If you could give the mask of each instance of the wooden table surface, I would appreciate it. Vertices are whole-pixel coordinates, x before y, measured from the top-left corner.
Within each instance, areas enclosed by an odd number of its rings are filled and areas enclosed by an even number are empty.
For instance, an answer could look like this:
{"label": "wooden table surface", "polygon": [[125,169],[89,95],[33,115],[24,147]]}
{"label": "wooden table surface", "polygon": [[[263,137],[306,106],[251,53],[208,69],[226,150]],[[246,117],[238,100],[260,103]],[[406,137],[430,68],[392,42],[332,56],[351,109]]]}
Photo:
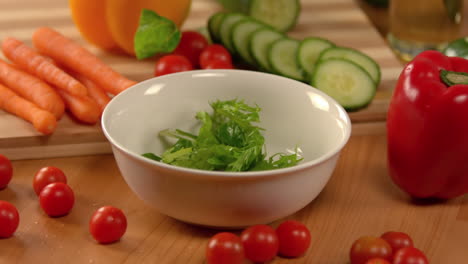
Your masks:
{"label": "wooden table surface", "polygon": [[[94,155],[90,156],[13,161],[14,177],[8,188],[0,191],[0,200],[6,200],[15,204],[20,212],[21,223],[13,238],[0,239],[0,263],[200,263],[204,263],[204,253],[207,241],[217,231],[185,224],[160,214],[138,199],[131,191],[122,178],[112,155]],[[404,231],[412,236],[417,247],[426,252],[431,262],[437,264],[463,264],[468,262],[468,197],[464,196],[444,203],[415,203],[392,183],[388,175],[386,163],[386,137],[379,129],[363,135],[353,135],[344,150],[332,178],[318,198],[305,208],[288,218],[304,222],[311,229],[312,243],[306,254],[298,259],[276,258],[272,263],[294,263],[343,264],[348,262],[348,252],[353,241],[363,235],[378,235],[389,230]],[[64,170],[76,196],[76,204],[69,215],[58,218],[49,218],[42,211],[32,187],[32,178],[36,171],[43,166],[55,166]],[[128,229],[121,241],[110,245],[100,245],[94,242],[88,231],[88,222],[93,211],[104,205],[111,205],[121,208],[128,217]],[[365,7],[368,12],[375,15],[373,8]],[[271,224],[274,228],[282,219]]]}

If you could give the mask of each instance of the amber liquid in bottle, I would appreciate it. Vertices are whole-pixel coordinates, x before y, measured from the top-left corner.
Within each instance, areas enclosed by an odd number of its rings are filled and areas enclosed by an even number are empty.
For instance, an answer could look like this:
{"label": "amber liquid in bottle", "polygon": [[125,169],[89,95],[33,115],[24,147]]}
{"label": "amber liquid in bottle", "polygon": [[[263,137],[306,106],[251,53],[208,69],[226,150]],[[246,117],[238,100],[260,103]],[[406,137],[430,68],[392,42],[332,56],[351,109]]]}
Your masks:
{"label": "amber liquid in bottle", "polygon": [[449,42],[461,37],[461,27],[463,16],[463,0],[391,0],[389,12],[389,29],[388,40],[390,45],[402,60],[409,61],[416,55],[424,50],[433,49],[441,50]]}

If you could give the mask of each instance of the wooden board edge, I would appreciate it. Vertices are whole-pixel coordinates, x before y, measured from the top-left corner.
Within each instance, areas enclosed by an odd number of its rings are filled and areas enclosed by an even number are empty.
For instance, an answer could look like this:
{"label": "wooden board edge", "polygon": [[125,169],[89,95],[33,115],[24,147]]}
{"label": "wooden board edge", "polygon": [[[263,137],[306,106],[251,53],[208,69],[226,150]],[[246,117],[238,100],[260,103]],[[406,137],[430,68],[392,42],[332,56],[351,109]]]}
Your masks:
{"label": "wooden board edge", "polygon": [[69,144],[61,145],[29,146],[25,147],[9,148],[0,148],[0,153],[6,156],[11,160],[43,159],[48,158],[68,157],[79,156],[91,155],[106,154],[111,154],[112,150],[111,146],[109,142],[90,142],[92,143]]}

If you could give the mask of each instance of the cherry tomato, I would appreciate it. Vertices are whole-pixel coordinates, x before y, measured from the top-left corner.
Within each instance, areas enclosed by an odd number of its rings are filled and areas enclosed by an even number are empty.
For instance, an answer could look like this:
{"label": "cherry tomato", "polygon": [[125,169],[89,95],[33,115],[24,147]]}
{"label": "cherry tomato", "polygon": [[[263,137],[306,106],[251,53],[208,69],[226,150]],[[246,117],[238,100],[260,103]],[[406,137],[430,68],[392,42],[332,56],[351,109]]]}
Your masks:
{"label": "cherry tomato", "polygon": [[0,200],[0,238],[7,238],[12,236],[16,230],[19,224],[19,214],[15,206],[9,202]]}
{"label": "cherry tomato", "polygon": [[51,183],[58,182],[67,183],[67,180],[65,175],[61,169],[51,166],[47,166],[49,167],[44,167],[39,170],[35,175],[33,179],[33,186],[35,193],[39,196],[40,193],[45,186]]}
{"label": "cherry tomato", "polygon": [[199,64],[199,59],[200,55],[204,49],[208,46],[208,42],[206,38],[201,34],[195,31],[184,31],[182,33],[180,41],[177,47],[173,53],[185,56],[192,64],[196,68]]}
{"label": "cherry tomato", "polygon": [[233,233],[226,232],[222,232],[213,236],[209,241],[206,250],[206,260],[207,264],[217,264],[221,263],[226,264],[239,264],[243,263],[245,258],[243,245],[241,239]]}
{"label": "cherry tomato", "polygon": [[402,232],[390,231],[381,235],[381,238],[385,240],[389,243],[392,248],[392,252],[395,252],[401,248],[407,247],[411,247],[413,246],[413,242],[411,238],[408,234]]}
{"label": "cherry tomato", "polygon": [[52,217],[57,217],[65,215],[69,213],[73,207],[75,198],[73,191],[67,184],[60,182],[55,182],[48,185],[44,187],[40,193],[39,197],[40,201],[40,205],[46,214]]}
{"label": "cherry tomato", "polygon": [[90,220],[89,225],[89,230],[94,239],[100,243],[105,244],[115,242],[119,240],[124,234],[126,232],[127,224],[126,216],[124,214],[120,209],[110,206],[104,206],[95,211]]}
{"label": "cherry tomato", "polygon": [[391,264],[390,262],[385,259],[379,258],[374,258],[369,260],[364,264]]}
{"label": "cherry tomato", "polygon": [[427,258],[423,252],[416,248],[412,247],[405,247],[407,248],[402,248],[397,251],[394,255],[394,257],[393,264],[429,264],[429,262]]}
{"label": "cherry tomato", "polygon": [[232,64],[232,58],[229,52],[224,46],[217,44],[213,44],[208,46],[204,49],[200,55],[199,62],[201,68],[206,68],[208,64],[213,61],[223,61],[227,63]]}
{"label": "cherry tomato", "polygon": [[234,68],[232,64],[229,62],[218,60],[213,60],[208,63],[204,69],[232,69]]}
{"label": "cherry tomato", "polygon": [[248,259],[254,262],[265,262],[270,260],[274,258],[278,253],[279,245],[278,237],[274,229],[267,225],[254,225],[244,230],[241,234],[241,238],[247,259]]}
{"label": "cherry tomato", "polygon": [[391,261],[392,257],[392,249],[390,245],[386,241],[381,238],[369,236],[365,236],[360,238],[354,242],[350,251],[350,256],[351,264],[365,264],[369,260],[373,258],[382,258]]}
{"label": "cherry tomato", "polygon": [[0,190],[5,188],[11,180],[13,172],[13,168],[10,160],[6,157],[0,154]]}
{"label": "cherry tomato", "polygon": [[297,257],[305,253],[309,247],[311,242],[311,236],[309,231],[307,227],[303,224],[297,221],[293,220],[287,220],[280,224],[276,230],[279,240],[279,251],[280,255],[288,257]]}
{"label": "cherry tomato", "polygon": [[167,55],[162,57],[156,62],[154,75],[158,76],[179,72],[193,70],[193,67],[189,60],[185,57],[180,55]]}

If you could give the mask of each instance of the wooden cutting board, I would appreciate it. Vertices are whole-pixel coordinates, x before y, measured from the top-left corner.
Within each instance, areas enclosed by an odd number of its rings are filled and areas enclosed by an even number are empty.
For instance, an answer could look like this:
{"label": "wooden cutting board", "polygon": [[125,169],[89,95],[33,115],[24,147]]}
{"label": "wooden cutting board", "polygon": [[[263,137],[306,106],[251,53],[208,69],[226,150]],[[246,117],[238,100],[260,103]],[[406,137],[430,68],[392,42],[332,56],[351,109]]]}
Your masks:
{"label": "wooden cutting board", "polygon": [[[290,32],[290,36],[299,39],[309,36],[316,36],[326,38],[334,42],[338,45],[355,48],[367,54],[376,60],[381,67],[382,75],[382,80],[375,98],[369,107],[358,112],[350,113],[353,124],[353,133],[366,133],[374,129],[383,130],[387,110],[392,91],[399,74],[402,69],[402,64],[396,58],[385,42],[363,12],[353,0],[302,0],[302,9],[297,26]],[[67,116],[60,120],[56,132],[49,136],[44,136],[35,131],[32,125],[14,116],[0,110],[0,153],[7,156],[11,159],[24,159],[110,153],[111,149],[105,138],[99,125],[91,126],[79,124]],[[126,76],[137,81],[141,81],[152,77],[154,60],[137,61],[133,58],[105,53],[85,43],[74,26],[65,0],[1,0],[0,5],[0,40],[10,35],[31,45],[31,35],[38,26],[50,26],[83,45],[117,71]],[[196,29],[205,26],[209,16],[221,8],[215,0],[193,0],[191,12],[182,29]]]}

